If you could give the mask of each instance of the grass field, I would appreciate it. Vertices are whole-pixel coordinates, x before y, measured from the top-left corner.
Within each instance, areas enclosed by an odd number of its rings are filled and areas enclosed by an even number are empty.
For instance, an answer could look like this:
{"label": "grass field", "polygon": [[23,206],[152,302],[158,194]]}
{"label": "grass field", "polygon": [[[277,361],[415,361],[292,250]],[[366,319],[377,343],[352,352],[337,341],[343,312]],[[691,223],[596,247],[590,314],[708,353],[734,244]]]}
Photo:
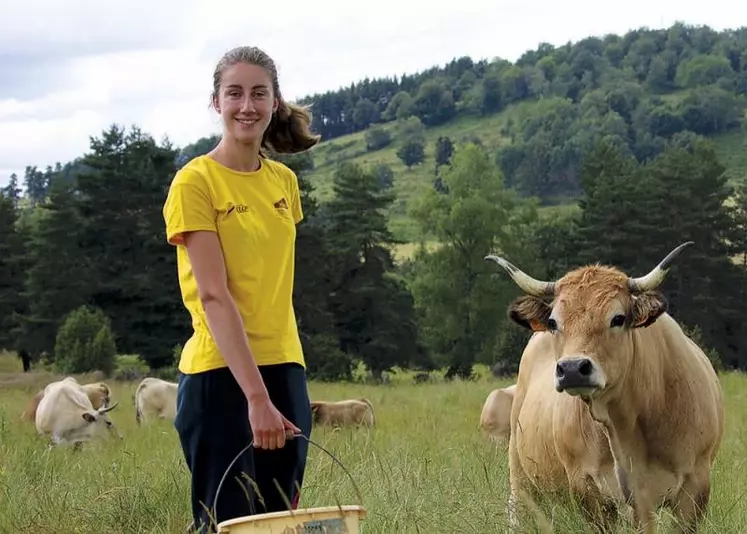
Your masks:
{"label": "grass field", "polygon": [[[375,405],[377,424],[373,430],[313,430],[312,440],[329,450],[348,468],[360,488],[368,514],[363,532],[375,533],[484,533],[505,531],[505,509],[508,487],[508,470],[504,448],[487,443],[476,427],[485,396],[493,389],[509,382],[487,379],[484,375],[474,383],[457,382],[413,385],[407,374],[397,375],[389,386],[310,383],[311,398],[334,399],[367,396]],[[108,381],[120,405],[111,415],[125,439],[93,441],[78,453],[62,448],[47,450],[45,439],[37,437],[32,424],[18,420],[31,395],[52,378],[48,375],[19,373],[17,360],[0,356],[0,533],[182,533],[189,522],[189,481],[175,432],[169,421],[136,427],[132,397],[136,384]],[[747,444],[747,379],[734,373],[722,376],[728,402],[726,438],[715,466],[711,509],[703,532],[722,533],[747,532],[747,472],[744,467]],[[301,506],[320,506],[357,503],[352,484],[327,456],[312,446]],[[545,516],[556,532],[587,532],[572,509],[557,506]]]}

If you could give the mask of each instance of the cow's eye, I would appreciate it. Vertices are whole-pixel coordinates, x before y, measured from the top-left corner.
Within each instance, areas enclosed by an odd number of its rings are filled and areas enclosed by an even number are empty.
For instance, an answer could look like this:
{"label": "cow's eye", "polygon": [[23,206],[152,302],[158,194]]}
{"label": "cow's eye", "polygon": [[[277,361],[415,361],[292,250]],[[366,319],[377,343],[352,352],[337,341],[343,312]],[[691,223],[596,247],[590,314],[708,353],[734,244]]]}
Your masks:
{"label": "cow's eye", "polygon": [[623,315],[618,314],[612,318],[610,325],[610,327],[614,328],[615,327],[620,327],[624,325],[625,323],[625,316]]}
{"label": "cow's eye", "polygon": [[557,329],[557,323],[555,319],[551,318],[549,318],[547,324],[548,324],[548,328],[552,331],[556,331]]}

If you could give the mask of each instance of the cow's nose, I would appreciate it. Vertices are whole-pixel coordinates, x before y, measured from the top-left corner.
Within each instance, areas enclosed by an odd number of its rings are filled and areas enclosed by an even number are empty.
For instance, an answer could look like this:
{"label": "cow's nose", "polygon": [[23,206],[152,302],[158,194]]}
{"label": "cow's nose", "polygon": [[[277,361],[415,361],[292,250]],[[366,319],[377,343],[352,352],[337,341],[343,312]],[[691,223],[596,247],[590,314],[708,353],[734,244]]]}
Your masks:
{"label": "cow's nose", "polygon": [[592,377],[594,369],[594,363],[588,358],[576,358],[572,359],[567,359],[560,361],[556,364],[555,374],[556,378],[556,390],[562,391],[568,388],[591,387],[596,386],[592,382]]}
{"label": "cow's nose", "polygon": [[562,378],[569,374],[573,375],[574,374],[582,376],[590,376],[593,370],[593,365],[590,359],[586,358],[578,358],[580,359],[564,360],[556,364],[556,375],[558,378]]}

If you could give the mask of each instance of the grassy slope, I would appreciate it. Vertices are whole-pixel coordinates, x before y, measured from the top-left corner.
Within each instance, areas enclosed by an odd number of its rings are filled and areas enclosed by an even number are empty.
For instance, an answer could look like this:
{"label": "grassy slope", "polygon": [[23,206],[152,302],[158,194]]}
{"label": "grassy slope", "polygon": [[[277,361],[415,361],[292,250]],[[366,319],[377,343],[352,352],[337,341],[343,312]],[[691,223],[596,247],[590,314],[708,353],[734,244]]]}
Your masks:
{"label": "grassy slope", "polygon": [[[474,383],[436,383],[414,386],[408,374],[396,375],[391,386],[310,383],[310,395],[316,399],[370,398],[376,410],[376,427],[370,431],[345,428],[337,432],[314,427],[311,439],[331,452],[348,468],[359,487],[368,515],[363,529],[372,533],[449,532],[499,532],[506,529],[505,511],[508,488],[508,471],[505,447],[489,444],[476,428],[485,397],[493,389],[509,383],[483,378]],[[46,440],[36,435],[32,423],[18,420],[30,397],[51,379],[49,375],[21,373],[18,359],[0,355],[0,532],[35,533],[112,532],[183,533],[189,521],[189,480],[174,427],[168,420],[136,427],[132,398],[137,382],[109,382],[119,406],[111,416],[124,437],[122,442],[103,440],[90,443],[79,454],[67,449],[46,450]],[[726,397],[726,427],[724,443],[714,466],[711,507],[703,533],[747,532],[747,472],[744,468],[745,452],[747,378],[731,372],[722,376]],[[312,445],[301,504],[308,507],[358,503],[350,480],[325,455]],[[584,532],[578,514],[561,505],[552,510],[554,528],[559,532]]]}
{"label": "grassy slope", "polygon": [[[395,155],[398,145],[393,123],[383,126],[392,132],[394,140],[390,146],[374,152],[366,152],[364,139],[365,131],[359,132],[324,142],[314,149],[315,170],[308,175],[315,187],[317,196],[321,199],[329,198],[332,192],[332,176],[338,163],[348,160],[366,166],[381,163],[389,163],[395,175],[394,188],[396,199],[390,213],[390,228],[398,238],[408,242],[417,241],[419,234],[417,226],[407,215],[408,204],[430,186],[434,177],[434,151],[436,139],[442,135],[450,137],[456,143],[472,137],[479,137],[487,150],[492,151],[510,141],[500,133],[506,121],[524,108],[535,106],[534,102],[523,102],[512,106],[500,113],[487,117],[464,117],[440,126],[426,129],[425,162],[408,170]],[[719,156],[733,179],[747,179],[747,135],[742,130],[713,137]],[[414,247],[408,243],[398,247],[396,254],[399,259],[408,256]],[[560,210],[575,209],[574,205],[542,207],[545,214]],[[679,94],[675,93],[664,97],[670,100],[681,98]]]}

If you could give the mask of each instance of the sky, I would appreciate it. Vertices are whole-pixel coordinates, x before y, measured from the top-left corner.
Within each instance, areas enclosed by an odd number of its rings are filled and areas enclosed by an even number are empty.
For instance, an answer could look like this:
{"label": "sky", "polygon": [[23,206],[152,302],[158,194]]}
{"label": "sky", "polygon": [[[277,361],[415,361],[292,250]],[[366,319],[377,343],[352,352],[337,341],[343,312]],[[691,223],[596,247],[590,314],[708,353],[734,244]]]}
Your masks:
{"label": "sky", "polygon": [[531,2],[496,0],[460,0],[456,2],[385,0],[369,3],[345,2],[341,0],[284,0],[276,5],[235,0],[208,1],[192,0],[133,0],[114,2],[91,0],[28,0],[2,3],[0,7],[0,185],[4,185],[13,171],[21,177],[27,164],[41,168],[81,156],[88,151],[91,136],[97,137],[114,122],[127,128],[136,125],[159,141],[166,136],[179,147],[221,130],[218,115],[209,106],[213,67],[224,51],[238,45],[255,45],[265,50],[277,63],[281,88],[287,101],[339,88],[357,80],[416,72],[467,55],[476,60],[500,57],[513,61],[542,42],[560,45],[592,35],[621,34],[638,27],[662,28],[677,22],[708,25],[717,30],[747,25],[747,5],[719,0],[686,3],[679,0],[632,0],[611,4],[608,11],[592,0],[535,0]]}

